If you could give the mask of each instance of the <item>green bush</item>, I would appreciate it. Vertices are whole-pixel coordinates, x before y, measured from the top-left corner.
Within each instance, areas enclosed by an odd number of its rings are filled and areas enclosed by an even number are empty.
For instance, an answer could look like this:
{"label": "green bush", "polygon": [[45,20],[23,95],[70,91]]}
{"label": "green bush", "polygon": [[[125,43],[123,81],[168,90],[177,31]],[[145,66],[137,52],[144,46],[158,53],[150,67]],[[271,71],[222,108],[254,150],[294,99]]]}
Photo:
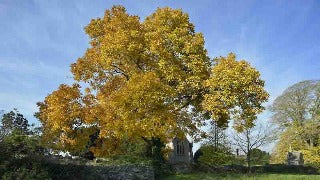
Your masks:
{"label": "green bush", "polygon": [[100,179],[97,177],[99,176],[94,174],[84,165],[78,165],[70,163],[71,164],[62,164],[56,163],[46,162],[42,164],[42,167],[46,168],[49,176],[50,178],[60,180],[80,179],[92,180],[95,179]]}
{"label": "green bush", "polygon": [[232,159],[230,164],[237,165],[243,165],[241,166],[245,165],[246,166],[247,165],[246,156],[234,156],[234,158]]}
{"label": "green bush", "polygon": [[51,179],[48,173],[45,169],[37,168],[28,169],[25,167],[20,167],[20,168],[13,170],[12,169],[7,171],[2,175],[2,179],[5,180],[25,180],[25,179],[29,180],[34,179],[49,180]]}
{"label": "green bush", "polygon": [[266,152],[256,148],[251,150],[251,164],[254,165],[264,165],[269,164],[270,157],[269,153]]}
{"label": "green bush", "polygon": [[43,168],[41,162],[43,158],[40,148],[38,145],[38,141],[35,137],[21,134],[17,133],[13,133],[5,137],[6,138],[1,142],[0,163],[0,179],[50,179],[47,172],[46,168]]}
{"label": "green bush", "polygon": [[200,148],[201,154],[198,159],[197,158],[198,163],[210,166],[219,166],[229,164],[234,160],[234,155],[226,148],[216,148],[213,146],[209,145],[205,145]]}

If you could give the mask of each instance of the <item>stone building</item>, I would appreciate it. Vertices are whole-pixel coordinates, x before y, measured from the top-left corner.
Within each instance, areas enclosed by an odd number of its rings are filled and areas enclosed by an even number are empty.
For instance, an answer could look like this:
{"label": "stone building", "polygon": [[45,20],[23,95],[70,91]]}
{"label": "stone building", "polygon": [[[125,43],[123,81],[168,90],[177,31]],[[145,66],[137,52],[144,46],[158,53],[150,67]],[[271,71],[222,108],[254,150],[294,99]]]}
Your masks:
{"label": "stone building", "polygon": [[287,164],[290,165],[302,165],[304,164],[303,155],[301,152],[297,152],[296,151],[292,152],[288,152],[287,157]]}
{"label": "stone building", "polygon": [[180,141],[180,139],[176,137],[168,145],[171,150],[172,150],[169,154],[169,155],[168,159],[169,163],[174,164],[184,163],[189,164],[193,161],[193,153],[192,149],[193,147],[193,143],[190,143],[187,138],[181,139]]}

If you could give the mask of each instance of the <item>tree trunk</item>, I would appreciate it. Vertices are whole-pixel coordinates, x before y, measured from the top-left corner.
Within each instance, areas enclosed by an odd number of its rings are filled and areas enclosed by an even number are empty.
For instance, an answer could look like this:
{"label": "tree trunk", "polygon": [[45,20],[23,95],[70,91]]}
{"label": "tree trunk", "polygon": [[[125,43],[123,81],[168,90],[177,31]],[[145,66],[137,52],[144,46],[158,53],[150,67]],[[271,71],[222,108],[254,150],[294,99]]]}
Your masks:
{"label": "tree trunk", "polygon": [[147,158],[148,157],[152,157],[153,155],[152,151],[153,145],[153,141],[143,137],[142,138],[146,143],[145,152],[144,152]]}
{"label": "tree trunk", "polygon": [[247,156],[246,160],[247,159],[248,172],[250,175],[251,171],[251,150],[250,145],[251,145],[250,143],[249,130],[246,130],[247,145]]}
{"label": "tree trunk", "polygon": [[250,175],[251,171],[251,155],[250,151],[248,151],[247,156],[247,160],[248,172]]}
{"label": "tree trunk", "polygon": [[165,144],[158,138],[153,138],[149,139],[142,137],[142,138],[146,143],[146,149],[145,154],[146,156],[158,161],[163,162],[164,160],[164,159],[163,155],[162,150],[165,146]]}
{"label": "tree trunk", "polygon": [[214,129],[215,136],[214,134],[215,138],[215,143],[214,146],[215,144],[215,149],[217,149],[218,145],[218,133],[217,124],[215,121],[214,125],[215,131]]}

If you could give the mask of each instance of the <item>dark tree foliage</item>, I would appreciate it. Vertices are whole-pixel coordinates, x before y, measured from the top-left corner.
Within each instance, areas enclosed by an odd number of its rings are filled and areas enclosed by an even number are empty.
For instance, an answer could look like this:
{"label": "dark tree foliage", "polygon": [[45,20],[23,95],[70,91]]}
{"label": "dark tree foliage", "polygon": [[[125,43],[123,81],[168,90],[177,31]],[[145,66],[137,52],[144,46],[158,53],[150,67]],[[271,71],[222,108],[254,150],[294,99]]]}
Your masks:
{"label": "dark tree foliage", "polygon": [[41,167],[41,162],[46,149],[42,148],[40,143],[39,128],[32,128],[27,119],[15,109],[9,112],[2,115],[1,120],[1,124],[0,128],[1,132],[0,147],[0,179],[48,179],[46,170]]}
{"label": "dark tree foliage", "polygon": [[201,149],[200,147],[194,154],[194,162],[196,163],[200,162],[198,161],[199,159],[203,154],[202,150]]}
{"label": "dark tree foliage", "polygon": [[269,164],[270,156],[270,154],[257,148],[253,148],[255,149],[252,149],[250,153],[251,155],[252,165],[264,165]]}
{"label": "dark tree foliage", "polygon": [[29,134],[31,133],[30,126],[27,119],[16,109],[2,115],[1,122],[1,128],[4,133],[5,134],[9,134],[13,132],[14,131],[18,131],[22,134]]}
{"label": "dark tree foliage", "polygon": [[214,145],[210,144],[203,144],[196,152],[194,156],[195,161],[197,164],[213,167],[230,164],[234,161],[235,156],[232,153],[230,147],[226,146],[222,146],[216,147]]}

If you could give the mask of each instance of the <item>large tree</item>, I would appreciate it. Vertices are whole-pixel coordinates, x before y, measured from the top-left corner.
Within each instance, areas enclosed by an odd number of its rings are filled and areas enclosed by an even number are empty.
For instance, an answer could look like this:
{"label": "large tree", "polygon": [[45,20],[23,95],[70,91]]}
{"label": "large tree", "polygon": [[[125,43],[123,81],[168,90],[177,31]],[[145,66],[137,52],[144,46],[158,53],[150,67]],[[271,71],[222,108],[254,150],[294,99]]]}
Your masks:
{"label": "large tree", "polygon": [[[272,160],[277,163],[284,162],[288,151],[293,150],[306,152],[305,161],[311,163],[316,162],[320,164],[320,151],[318,152],[320,141],[320,81],[315,81],[307,80],[295,84],[286,89],[280,96],[276,98],[271,107],[271,111],[273,112],[272,121],[280,127],[280,133],[279,140],[274,150]],[[319,153],[309,153],[314,151]]]}
{"label": "large tree", "polygon": [[[124,139],[133,142],[138,139],[142,139],[147,142],[159,140],[163,142],[172,137],[187,134],[195,138],[202,137],[200,128],[204,123],[205,118],[213,117],[220,125],[226,125],[232,114],[240,121],[236,126],[240,131],[242,126],[251,126],[256,114],[264,108],[260,104],[266,100],[268,95],[263,89],[263,83],[258,72],[245,61],[237,61],[232,53],[226,58],[217,59],[213,69],[211,62],[204,47],[204,39],[201,33],[197,33],[187,14],[170,8],[159,8],[142,22],[138,16],[128,15],[125,8],[120,6],[115,6],[105,12],[104,17],[93,19],[85,29],[90,38],[90,46],[82,57],[70,66],[75,82],[72,86],[64,84],[47,96],[43,102],[38,103],[39,109],[37,115],[43,126],[43,137],[47,143],[68,151],[76,151],[87,146],[97,157],[119,152],[119,146]],[[241,108],[241,113],[235,110]]]}
{"label": "large tree", "polygon": [[272,118],[274,122],[284,128],[293,125],[303,125],[306,121],[311,120],[317,120],[319,115],[320,107],[320,81],[313,81],[307,80],[309,81],[303,81],[293,85],[286,89],[280,96],[276,98],[271,107],[271,111],[274,113]]}

